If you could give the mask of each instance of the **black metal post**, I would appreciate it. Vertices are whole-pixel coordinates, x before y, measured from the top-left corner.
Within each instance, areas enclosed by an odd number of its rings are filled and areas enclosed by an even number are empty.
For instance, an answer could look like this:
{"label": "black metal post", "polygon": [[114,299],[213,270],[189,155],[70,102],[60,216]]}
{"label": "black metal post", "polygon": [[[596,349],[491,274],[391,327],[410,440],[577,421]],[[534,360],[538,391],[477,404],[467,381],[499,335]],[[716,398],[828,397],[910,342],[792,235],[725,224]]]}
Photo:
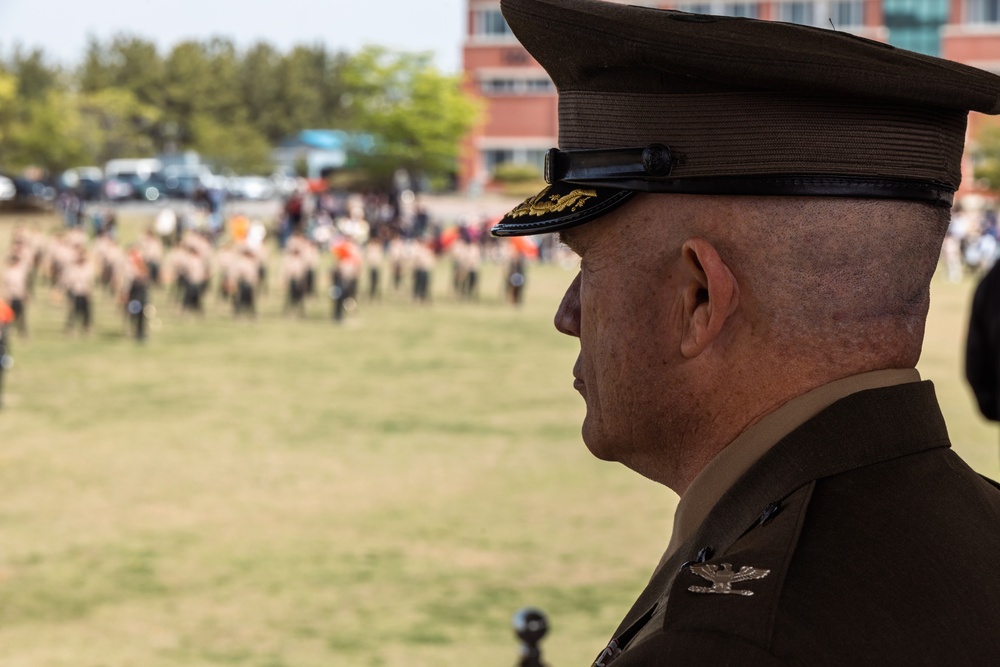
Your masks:
{"label": "black metal post", "polygon": [[542,660],[539,644],[548,631],[548,623],[545,614],[538,609],[527,607],[518,611],[513,618],[513,625],[515,633],[521,641],[520,657],[516,667],[546,667]]}

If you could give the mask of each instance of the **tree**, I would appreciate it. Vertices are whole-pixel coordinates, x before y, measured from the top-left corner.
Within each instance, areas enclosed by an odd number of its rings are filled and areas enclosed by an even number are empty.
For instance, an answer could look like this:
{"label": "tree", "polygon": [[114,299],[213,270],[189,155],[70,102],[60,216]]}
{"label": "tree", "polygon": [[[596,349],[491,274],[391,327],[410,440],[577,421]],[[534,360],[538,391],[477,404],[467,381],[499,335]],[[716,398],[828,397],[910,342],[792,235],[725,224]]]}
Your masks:
{"label": "tree", "polygon": [[106,88],[86,94],[81,94],[78,100],[82,117],[82,137],[94,162],[100,164],[117,157],[151,155],[157,150],[152,131],[158,124],[162,113],[156,107],[140,102],[132,91],[118,88]]}
{"label": "tree", "polygon": [[281,61],[277,74],[279,84],[278,95],[268,130],[269,139],[276,142],[289,135],[304,129],[340,128],[348,122],[348,115],[343,106],[342,97],[345,87],[342,75],[345,59],[339,55],[331,55],[322,45],[312,46],[296,46]]}
{"label": "tree", "polygon": [[38,166],[54,172],[89,162],[91,157],[83,137],[82,120],[78,105],[72,94],[58,90],[51,90],[41,99],[30,100],[22,105],[22,114],[11,124],[9,132],[4,139],[2,152],[8,167],[21,169],[31,166]]}
{"label": "tree", "polygon": [[975,166],[974,173],[974,178],[982,183],[989,191],[1000,192],[1000,126],[990,125],[981,130],[972,148],[973,158]]}
{"label": "tree", "polygon": [[25,51],[17,47],[5,68],[18,79],[18,98],[27,101],[36,101],[45,99],[51,91],[64,88],[60,69],[55,66],[49,65],[42,50],[37,48],[29,51]]}
{"label": "tree", "polygon": [[269,173],[272,169],[270,157],[270,144],[260,132],[244,120],[234,119],[222,124],[207,114],[191,119],[192,145],[203,156],[219,167],[241,173]]}
{"label": "tree", "polygon": [[[18,87],[17,77],[0,69],[0,148],[4,147],[4,140],[9,135],[10,127],[16,116],[17,109],[15,105]],[[0,151],[0,156],[2,156],[2,151]]]}
{"label": "tree", "polygon": [[373,135],[377,141],[374,153],[364,159],[365,165],[379,181],[385,182],[398,169],[405,169],[413,174],[434,177],[452,174],[455,170],[461,141],[472,128],[480,112],[479,103],[462,91],[459,76],[444,75],[434,67],[429,53],[414,54],[395,52],[379,47],[366,47],[348,61],[344,73],[353,121],[353,129]]}

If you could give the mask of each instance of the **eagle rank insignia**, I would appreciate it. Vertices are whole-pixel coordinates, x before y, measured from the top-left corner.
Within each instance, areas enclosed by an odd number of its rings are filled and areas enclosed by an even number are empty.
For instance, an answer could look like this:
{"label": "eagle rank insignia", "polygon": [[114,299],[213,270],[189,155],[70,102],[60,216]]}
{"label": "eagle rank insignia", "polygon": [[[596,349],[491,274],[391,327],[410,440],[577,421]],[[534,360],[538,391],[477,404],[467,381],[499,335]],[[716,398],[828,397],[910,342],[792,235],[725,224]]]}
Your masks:
{"label": "eagle rank insignia", "polygon": [[718,565],[705,563],[692,566],[689,568],[691,572],[712,583],[712,587],[698,586],[690,586],[688,590],[695,593],[718,594],[732,594],[746,596],[753,596],[753,591],[742,589],[732,589],[733,584],[745,581],[765,578],[771,570],[759,569],[749,566],[742,567],[738,572],[733,570],[731,564],[725,563]]}

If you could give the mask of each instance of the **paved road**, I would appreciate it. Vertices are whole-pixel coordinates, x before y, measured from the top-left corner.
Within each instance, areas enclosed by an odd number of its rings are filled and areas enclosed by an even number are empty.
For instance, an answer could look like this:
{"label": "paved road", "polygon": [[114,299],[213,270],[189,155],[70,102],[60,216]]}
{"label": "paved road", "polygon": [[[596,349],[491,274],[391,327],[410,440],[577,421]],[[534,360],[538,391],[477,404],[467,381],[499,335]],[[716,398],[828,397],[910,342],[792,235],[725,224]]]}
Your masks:
{"label": "paved road", "polygon": [[[471,220],[477,222],[483,219],[496,219],[518,204],[521,200],[497,195],[486,195],[474,198],[459,194],[443,195],[424,195],[419,199],[427,208],[433,220],[439,224],[446,226]],[[159,202],[149,202],[129,201],[113,203],[94,203],[89,206],[111,206],[116,212],[120,220],[149,224],[154,220],[158,212],[166,207],[171,207],[179,213],[193,210],[193,203],[182,200],[170,200]],[[241,213],[252,219],[257,219],[269,225],[281,215],[282,203],[280,199],[261,201],[232,200],[226,203],[226,215]],[[43,213],[39,211],[19,211],[3,217],[24,217],[33,218]]]}

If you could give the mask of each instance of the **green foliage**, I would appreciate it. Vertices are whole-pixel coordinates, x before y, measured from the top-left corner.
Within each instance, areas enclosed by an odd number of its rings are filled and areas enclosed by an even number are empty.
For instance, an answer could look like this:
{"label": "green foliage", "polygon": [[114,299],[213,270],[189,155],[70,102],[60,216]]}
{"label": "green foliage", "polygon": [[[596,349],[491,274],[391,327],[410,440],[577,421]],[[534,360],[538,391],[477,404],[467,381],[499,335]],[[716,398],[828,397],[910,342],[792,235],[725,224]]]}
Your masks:
{"label": "green foliage", "polygon": [[89,156],[83,134],[83,120],[77,98],[72,94],[64,91],[50,90],[44,97],[26,102],[22,107],[23,113],[11,125],[2,142],[2,153],[8,165],[23,167],[40,164],[53,171],[58,171],[89,162]]}
{"label": "green foliage", "polygon": [[985,128],[980,132],[973,150],[973,157],[975,165],[974,176],[976,180],[980,182],[993,192],[1000,192],[1000,127],[990,126]]}
{"label": "green foliage", "polygon": [[541,178],[541,174],[539,169],[535,165],[510,163],[499,164],[494,171],[494,179],[499,182],[506,184],[537,183]]}
{"label": "green foliage", "polygon": [[455,172],[461,138],[471,130],[480,112],[478,103],[461,90],[460,77],[444,75],[434,68],[429,53],[413,54],[394,52],[378,47],[367,47],[352,58],[343,71],[356,129],[376,136],[378,146],[374,154],[365,160],[365,167],[381,180],[391,177],[392,172],[401,168],[416,174],[438,176]]}
{"label": "green foliage", "polygon": [[16,77],[0,69],[0,148],[4,143],[4,137],[9,131],[9,127],[12,120],[15,116],[16,108],[15,102],[18,88],[18,82]]}
{"label": "green foliage", "polygon": [[527,164],[503,163],[497,166],[494,172],[494,178],[502,187],[502,191],[504,195],[516,198],[525,198],[537,194],[545,185],[541,172],[536,166]]}
{"label": "green foliage", "polygon": [[416,176],[441,177],[454,172],[459,144],[476,119],[477,104],[461,92],[458,78],[437,72],[428,54],[405,54],[371,46],[354,55],[329,51],[322,45],[299,45],[284,54],[263,41],[242,52],[228,39],[182,41],[162,55],[154,42],[132,35],[118,35],[107,41],[89,38],[82,63],[73,73],[49,66],[42,51],[15,51],[9,62],[0,62],[0,153],[8,169],[38,165],[53,171],[81,164],[101,164],[111,158],[154,154],[161,150],[197,150],[220,165],[240,172],[270,172],[270,150],[283,139],[307,128],[347,129],[378,137],[378,150],[358,161],[360,169],[376,181],[387,183],[396,169],[407,169]]}
{"label": "green foliage", "polygon": [[236,120],[225,124],[220,123],[209,115],[201,115],[192,119],[190,123],[192,146],[204,157],[219,167],[239,173],[266,173],[270,171],[270,146],[263,136],[245,121]]}
{"label": "green foliage", "polygon": [[31,102],[44,101],[50,92],[62,87],[61,73],[57,67],[48,64],[43,53],[39,48],[26,52],[17,47],[6,67],[18,80],[18,88],[17,95],[20,100]]}
{"label": "green foliage", "polygon": [[157,152],[152,133],[162,115],[158,108],[141,102],[130,90],[112,87],[98,90],[81,96],[79,101],[84,123],[84,134],[82,138],[87,146],[87,152],[93,164],[102,164],[111,159],[119,157],[148,155]]}

